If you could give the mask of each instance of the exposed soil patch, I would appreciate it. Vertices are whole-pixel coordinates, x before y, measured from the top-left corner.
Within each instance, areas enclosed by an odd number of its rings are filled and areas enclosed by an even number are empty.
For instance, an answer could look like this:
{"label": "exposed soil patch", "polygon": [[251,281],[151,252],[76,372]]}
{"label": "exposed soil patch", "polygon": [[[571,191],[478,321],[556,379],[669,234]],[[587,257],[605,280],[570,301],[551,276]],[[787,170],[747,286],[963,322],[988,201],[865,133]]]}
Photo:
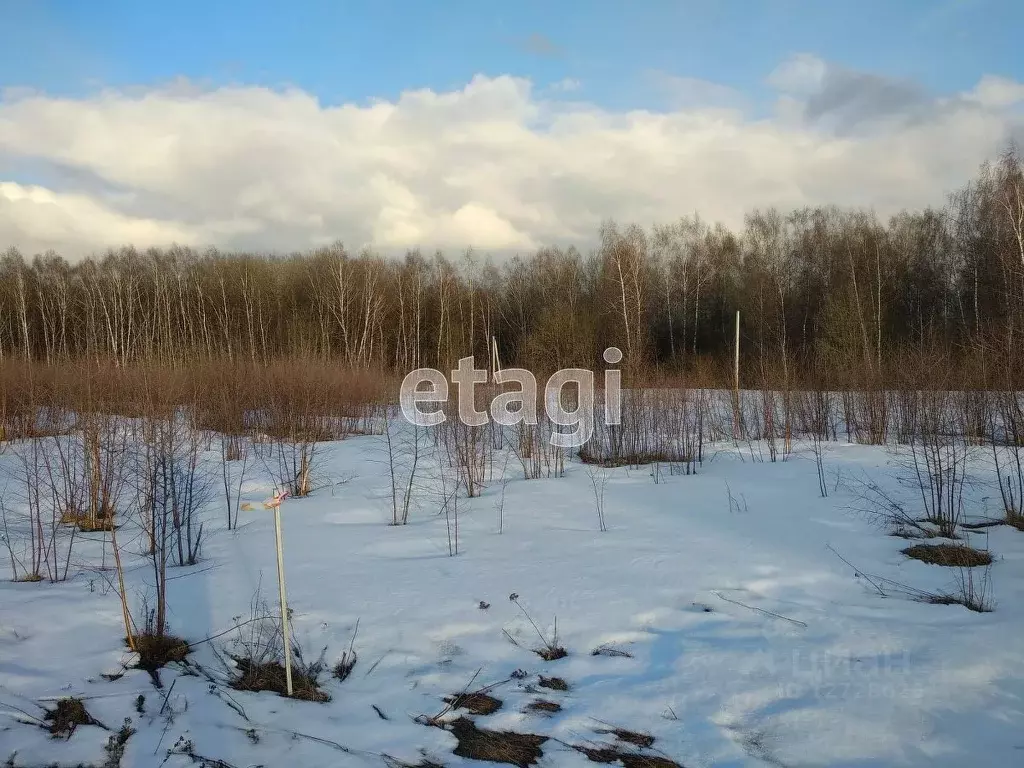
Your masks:
{"label": "exposed soil patch", "polygon": [[556,677],[551,677],[539,676],[539,683],[540,687],[546,688],[559,691],[569,691],[569,686],[564,679]]}
{"label": "exposed soil patch", "polygon": [[480,692],[471,693],[455,694],[445,697],[445,702],[451,705],[451,709],[464,709],[476,715],[489,715],[500,709],[502,705],[502,701],[496,698]]}
{"label": "exposed soil patch", "polygon": [[919,544],[902,550],[903,554],[929,564],[953,567],[971,567],[988,565],[992,563],[992,558],[989,552],[975,549],[966,545],[954,544]]}
{"label": "exposed soil patch", "polygon": [[526,708],[527,712],[551,714],[561,711],[561,705],[553,701],[541,699],[537,699],[529,703]]}
{"label": "exposed soil patch", "polygon": [[69,739],[79,725],[93,725],[104,727],[88,713],[83,702],[78,698],[69,697],[58,700],[54,709],[46,711],[44,720],[49,723],[48,728],[53,738]]}
{"label": "exposed soil patch", "polygon": [[453,753],[457,756],[478,760],[515,765],[524,768],[535,764],[542,756],[541,745],[549,739],[545,736],[519,733],[510,731],[493,731],[477,728],[473,720],[463,716],[449,724],[449,730],[458,739],[458,744]]}
{"label": "exposed soil patch", "polygon": [[[238,668],[238,676],[230,683],[233,689],[254,692],[271,691],[287,697],[287,680],[286,671],[282,663],[276,661],[257,663],[245,658],[232,657]],[[308,674],[298,665],[292,665],[292,698],[316,702],[330,702],[330,696],[320,689],[316,678]]]}

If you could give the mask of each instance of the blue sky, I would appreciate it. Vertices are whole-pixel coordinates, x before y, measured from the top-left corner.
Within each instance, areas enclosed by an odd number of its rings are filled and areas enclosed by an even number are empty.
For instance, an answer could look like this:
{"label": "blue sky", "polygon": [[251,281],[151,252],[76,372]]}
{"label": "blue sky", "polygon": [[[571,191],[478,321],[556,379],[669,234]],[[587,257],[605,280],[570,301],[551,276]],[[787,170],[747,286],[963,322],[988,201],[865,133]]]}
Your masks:
{"label": "blue sky", "polygon": [[287,251],[335,242],[399,254],[412,247],[516,253],[551,244],[590,247],[608,218],[647,227],[693,213],[740,228],[752,208],[840,205],[888,216],[901,209],[939,204],[1012,142],[1024,147],[1024,56],[1020,52],[1024,0],[365,0],[246,0],[0,0],[0,249],[11,243],[32,254],[49,248],[78,255],[129,242],[139,246],[176,244]]}
{"label": "blue sky", "polygon": [[208,85],[235,83],[301,87],[328,104],[393,97],[409,88],[460,88],[475,74],[525,76],[540,86],[569,78],[580,82],[578,97],[609,108],[656,107],[665,96],[652,72],[702,79],[733,87],[757,102],[768,73],[791,53],[806,52],[841,66],[913,80],[938,93],[968,89],[985,73],[1024,81],[1024,56],[1020,52],[1020,30],[1024,28],[1024,3],[1014,0],[763,0],[634,0],[582,0],[483,2],[469,0],[407,1],[248,0],[149,2],[134,0],[0,0],[0,87],[31,87],[51,94],[79,96],[105,86],[151,85],[181,76]]}

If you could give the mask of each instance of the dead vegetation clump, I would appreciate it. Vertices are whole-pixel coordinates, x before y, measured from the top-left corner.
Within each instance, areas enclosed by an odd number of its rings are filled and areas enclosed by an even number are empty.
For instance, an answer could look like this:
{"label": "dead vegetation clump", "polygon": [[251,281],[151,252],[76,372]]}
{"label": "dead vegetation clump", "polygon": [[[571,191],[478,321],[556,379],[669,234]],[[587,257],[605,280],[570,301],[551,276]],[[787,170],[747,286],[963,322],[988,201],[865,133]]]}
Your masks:
{"label": "dead vegetation clump", "polygon": [[641,733],[619,728],[612,728],[605,730],[598,730],[597,733],[604,735],[613,735],[617,740],[628,743],[639,748],[650,748],[655,743],[655,738],[649,734]]}
{"label": "dead vegetation clump", "polygon": [[552,646],[546,646],[535,650],[534,652],[544,660],[547,661],[554,661],[568,656],[568,652],[564,647],[557,645]]}
{"label": "dead vegetation clump", "polygon": [[358,660],[358,656],[354,646],[359,626],[359,621],[357,619],[353,632],[349,647],[346,652],[345,650],[332,669],[333,676],[340,682],[345,681],[351,674]]}
{"label": "dead vegetation clump", "polygon": [[[585,744],[571,745],[573,749],[585,755],[590,761],[605,764],[620,763],[627,768],[683,768],[680,764],[666,757],[633,751],[635,749],[643,750],[652,748],[656,740],[652,735],[615,727],[597,730],[597,734],[614,736],[618,743],[589,745]],[[625,748],[622,744],[630,745]]]}
{"label": "dead vegetation clump", "polygon": [[558,677],[547,677],[540,675],[538,685],[541,687],[552,690],[563,691],[569,691],[569,684],[563,679]]}
{"label": "dead vegetation clump", "polygon": [[357,661],[357,656],[355,652],[343,652],[342,656],[335,664],[332,670],[333,676],[341,683],[349,677]]}
{"label": "dead vegetation clump", "polygon": [[44,719],[48,724],[47,728],[53,738],[62,738],[66,740],[70,738],[79,725],[93,725],[104,727],[88,713],[82,700],[74,697],[67,697],[58,700],[54,708],[46,711]]}
{"label": "dead vegetation clump", "polygon": [[191,649],[187,641],[171,635],[148,632],[144,632],[126,639],[126,644],[139,654],[138,668],[152,672],[159,669],[170,663],[184,661]]}
{"label": "dead vegetation clump", "polygon": [[[286,644],[281,618],[273,612],[263,597],[259,587],[250,602],[250,619],[236,625],[236,635],[225,650],[226,659],[217,654],[229,678],[228,685],[236,690],[255,692],[269,691],[288,697],[288,673],[284,661],[291,657],[292,698],[317,702],[327,702],[331,697],[321,689],[319,681],[327,666],[325,659],[327,650],[326,645],[314,661],[307,661],[300,646],[292,636]],[[341,661],[354,663],[353,656],[343,656]]]}
{"label": "dead vegetation clump", "polygon": [[604,764],[620,763],[625,768],[683,768],[682,765],[670,759],[656,755],[649,755],[627,752],[616,746],[600,746],[572,745],[573,749],[584,755],[592,762]]}
{"label": "dead vegetation clump", "polygon": [[132,726],[132,722],[131,718],[125,718],[121,728],[109,737],[104,749],[108,757],[104,762],[102,768],[120,768],[127,742],[136,731]]}
{"label": "dead vegetation clump", "polygon": [[443,699],[453,709],[464,709],[476,715],[489,715],[499,710],[504,702],[483,692],[472,692],[450,695]]}
{"label": "dead vegetation clump", "polygon": [[[280,661],[274,660],[258,662],[248,658],[232,657],[237,667],[237,674],[230,684],[235,690],[255,692],[270,691],[288,697],[286,669]],[[324,703],[330,701],[330,696],[319,687],[318,679],[322,666],[319,662],[307,665],[300,662],[292,665],[292,698],[308,701]]]}
{"label": "dead vegetation clump", "polygon": [[961,544],[918,544],[901,550],[903,554],[929,564],[951,567],[972,567],[990,565],[993,561],[989,552]]}
{"label": "dead vegetation clump", "polygon": [[526,707],[527,712],[548,714],[552,714],[561,711],[561,705],[553,701],[541,699],[537,699],[529,703]]}
{"label": "dead vegetation clump", "polygon": [[1003,522],[1008,525],[1020,531],[1024,532],[1024,514],[1016,513],[1012,514],[1008,512]]}
{"label": "dead vegetation clump", "polygon": [[[550,638],[542,631],[529,613],[521,603],[518,593],[511,593],[509,598],[519,609],[531,625],[542,642],[542,646],[531,650],[546,661],[554,661],[568,656],[568,651],[558,642],[558,631],[557,616],[555,617],[552,634]],[[519,646],[518,642],[505,630],[505,636],[515,645]]]}
{"label": "dead vegetation clump", "polygon": [[82,533],[111,532],[114,528],[114,519],[112,513],[108,513],[98,516],[93,516],[86,512],[72,511],[67,511],[61,516],[60,520],[61,524],[75,526]]}
{"label": "dead vegetation clump", "polygon": [[447,728],[459,741],[452,754],[457,756],[477,760],[500,763],[505,763],[525,768],[537,763],[543,754],[541,747],[549,738],[545,736],[507,731],[495,731],[478,728],[472,719],[462,716],[448,724]]}

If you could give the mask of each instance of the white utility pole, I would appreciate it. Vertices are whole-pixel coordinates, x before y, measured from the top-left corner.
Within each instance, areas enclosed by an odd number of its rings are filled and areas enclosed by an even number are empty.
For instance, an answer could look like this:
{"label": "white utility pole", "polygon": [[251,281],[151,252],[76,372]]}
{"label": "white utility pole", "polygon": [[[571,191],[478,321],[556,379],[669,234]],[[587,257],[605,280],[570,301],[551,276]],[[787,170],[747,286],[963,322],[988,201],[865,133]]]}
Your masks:
{"label": "white utility pole", "polygon": [[740,348],[740,312],[738,309],[736,313],[735,332],[734,373],[734,387],[738,403],[739,393],[739,370]]}
{"label": "white utility pole", "polygon": [[275,523],[275,531],[280,603],[284,644],[284,663],[286,675],[287,696],[291,697],[293,693],[292,674],[292,666],[289,623],[286,593],[280,506],[287,493],[276,499],[273,508]]}
{"label": "white utility pole", "polygon": [[734,365],[734,395],[733,418],[733,425],[734,439],[739,439],[740,433],[740,388],[739,371],[740,349],[740,311],[737,309],[735,322]]}

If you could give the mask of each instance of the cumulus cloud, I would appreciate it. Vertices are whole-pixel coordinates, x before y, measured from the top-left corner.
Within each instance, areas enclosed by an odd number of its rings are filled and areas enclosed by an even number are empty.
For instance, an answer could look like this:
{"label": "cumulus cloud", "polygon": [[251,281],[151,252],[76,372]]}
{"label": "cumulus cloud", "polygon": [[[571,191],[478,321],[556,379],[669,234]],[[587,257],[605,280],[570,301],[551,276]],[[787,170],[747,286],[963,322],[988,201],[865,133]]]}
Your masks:
{"label": "cumulus cloud", "polygon": [[733,105],[732,92],[701,81],[670,81],[686,96],[665,111],[607,111],[513,77],[478,77],[453,92],[408,91],[394,101],[326,106],[301,90],[277,91],[259,87],[200,88],[189,83],[63,99],[43,93],[7,93],[0,100],[0,157],[17,158],[24,167],[46,168],[45,180],[0,175],[0,246],[14,244],[27,253],[53,248],[71,257],[130,242],[139,246],[181,244],[264,250],[302,249],[341,239],[354,250],[365,245],[389,253],[419,246],[503,253],[528,250],[544,244],[592,245],[603,218],[648,224],[695,211],[737,227],[753,206],[835,204],[872,207],[881,214],[938,202],[1021,131],[1022,83],[985,77],[970,93],[935,97],[912,85],[837,68],[808,55],[784,63],[768,78],[778,100],[772,113],[753,115]]}

